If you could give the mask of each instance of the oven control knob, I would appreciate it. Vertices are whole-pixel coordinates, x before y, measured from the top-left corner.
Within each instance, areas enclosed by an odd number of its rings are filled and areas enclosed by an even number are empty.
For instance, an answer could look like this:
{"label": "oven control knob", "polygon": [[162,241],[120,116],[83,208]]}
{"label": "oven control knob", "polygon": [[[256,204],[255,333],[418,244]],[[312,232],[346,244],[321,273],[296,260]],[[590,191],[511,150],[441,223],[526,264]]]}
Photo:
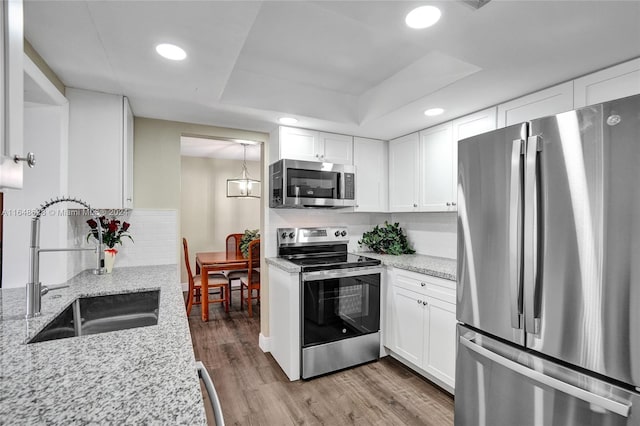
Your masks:
{"label": "oven control knob", "polygon": [[289,236],[289,238],[293,239],[295,237],[295,233],[294,232],[290,232],[288,236]]}
{"label": "oven control knob", "polygon": [[348,234],[347,233],[344,229],[341,233],[341,236],[344,237]]}
{"label": "oven control knob", "polygon": [[287,237],[287,233],[285,232],[284,231],[281,235],[281,238],[284,239]]}
{"label": "oven control knob", "polygon": [[335,231],[334,235],[336,236],[334,237],[339,237],[340,235],[340,231]]}

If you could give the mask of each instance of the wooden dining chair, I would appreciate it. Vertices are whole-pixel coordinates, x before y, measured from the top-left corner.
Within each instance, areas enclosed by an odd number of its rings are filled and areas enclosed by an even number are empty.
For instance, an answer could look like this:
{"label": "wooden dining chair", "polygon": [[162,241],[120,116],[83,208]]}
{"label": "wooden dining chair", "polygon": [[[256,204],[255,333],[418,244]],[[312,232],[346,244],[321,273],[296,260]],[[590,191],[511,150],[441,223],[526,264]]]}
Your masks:
{"label": "wooden dining chair", "polygon": [[203,295],[201,293],[201,275],[193,276],[191,268],[189,258],[188,244],[186,238],[183,238],[183,243],[185,264],[188,276],[189,283],[188,294],[186,302],[187,316],[189,316],[193,305],[197,305],[202,303],[200,297],[209,297],[212,293],[215,294],[219,293],[220,298],[214,299],[208,299],[208,303],[222,303],[227,310],[228,302],[228,298],[230,293],[229,288],[230,284],[228,279],[224,274],[218,273],[213,273],[208,275],[208,285],[209,295]]}
{"label": "wooden dining chair", "polygon": [[[253,317],[252,306],[252,301],[256,299],[259,304],[260,298],[260,239],[252,241],[249,245],[249,257],[248,255],[249,265],[247,275],[241,279],[241,309],[243,309],[245,300],[247,301],[249,317]],[[244,288],[247,288],[247,298],[244,297]],[[254,291],[255,290],[256,294],[254,297]]]}
{"label": "wooden dining chair", "polygon": [[[240,247],[241,240],[244,234],[240,233],[235,233],[233,234],[229,234],[226,238],[226,249],[227,255],[231,254],[235,254],[236,257],[243,257]],[[229,280],[229,283],[231,291],[236,290],[241,290],[240,280],[247,275],[247,269],[238,269],[234,270],[226,271],[226,275]],[[234,289],[233,282],[238,280],[238,284]],[[229,302],[231,305],[231,292],[229,294]]]}

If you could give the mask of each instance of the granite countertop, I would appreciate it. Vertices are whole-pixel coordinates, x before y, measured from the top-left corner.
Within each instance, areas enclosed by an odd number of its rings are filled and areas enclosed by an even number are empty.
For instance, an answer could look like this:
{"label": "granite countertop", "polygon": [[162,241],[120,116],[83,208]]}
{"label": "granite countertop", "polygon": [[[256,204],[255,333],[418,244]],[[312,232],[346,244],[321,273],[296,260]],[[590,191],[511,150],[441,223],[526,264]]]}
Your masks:
{"label": "granite countertop", "polygon": [[[96,276],[87,270],[66,282],[70,287],[53,290],[42,297],[42,316],[25,321],[25,288],[0,290],[0,424],[23,425],[46,424],[171,424],[206,425],[206,418],[182,294],[175,265],[117,268],[111,274]],[[24,344],[77,297],[131,292],[161,289],[158,325],[30,344]]]}
{"label": "granite countertop", "polygon": [[384,265],[412,271],[449,280],[456,281],[457,263],[455,259],[416,254],[392,255],[377,254],[372,252],[359,253],[360,254],[381,260]]}
{"label": "granite countertop", "polygon": [[[371,252],[356,253],[381,260],[383,265],[412,271],[445,279],[456,281],[456,276],[457,264],[455,259],[416,254],[399,256],[378,254]],[[266,258],[267,263],[285,271],[291,273],[295,273],[300,272],[300,266],[281,258]]]}

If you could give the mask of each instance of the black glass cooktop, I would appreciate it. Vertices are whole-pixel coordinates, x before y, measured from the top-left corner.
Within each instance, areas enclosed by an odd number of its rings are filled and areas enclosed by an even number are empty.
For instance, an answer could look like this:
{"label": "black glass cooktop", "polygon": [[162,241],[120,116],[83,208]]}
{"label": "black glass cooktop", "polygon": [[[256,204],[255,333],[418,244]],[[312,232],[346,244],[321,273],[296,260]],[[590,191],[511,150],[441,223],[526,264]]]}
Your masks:
{"label": "black glass cooktop", "polygon": [[371,258],[364,256],[348,253],[343,253],[337,254],[333,253],[329,255],[309,255],[304,257],[294,258],[289,258],[290,261],[302,267],[302,272],[308,272],[324,270],[339,269],[343,269],[357,267],[376,266],[381,264],[380,260]]}

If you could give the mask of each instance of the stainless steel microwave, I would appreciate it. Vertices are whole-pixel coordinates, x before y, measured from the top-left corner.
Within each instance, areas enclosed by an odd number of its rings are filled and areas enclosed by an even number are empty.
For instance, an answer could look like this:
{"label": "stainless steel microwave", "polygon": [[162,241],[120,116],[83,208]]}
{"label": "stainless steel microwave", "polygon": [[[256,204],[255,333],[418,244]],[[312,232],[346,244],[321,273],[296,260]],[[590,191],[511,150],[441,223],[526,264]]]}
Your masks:
{"label": "stainless steel microwave", "polygon": [[283,159],[269,165],[270,185],[270,208],[294,208],[315,207],[338,208],[355,206],[355,166],[330,163],[302,161],[298,160]]}

